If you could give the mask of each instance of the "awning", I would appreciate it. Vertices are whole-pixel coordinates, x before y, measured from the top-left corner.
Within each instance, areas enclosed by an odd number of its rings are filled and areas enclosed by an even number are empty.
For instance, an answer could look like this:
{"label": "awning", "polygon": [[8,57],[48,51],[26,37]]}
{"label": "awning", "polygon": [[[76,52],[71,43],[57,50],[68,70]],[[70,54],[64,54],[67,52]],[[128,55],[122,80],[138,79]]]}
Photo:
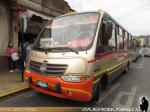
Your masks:
{"label": "awning", "polygon": [[[29,10],[27,10],[28,16],[26,19],[26,22],[27,26],[25,32],[25,33],[29,33],[37,35],[38,33],[39,35],[39,33],[45,25],[51,18],[52,20],[52,17],[46,16],[42,14]],[[42,18],[42,23],[41,21]]]}
{"label": "awning", "polygon": [[33,17],[31,16],[34,15],[42,17],[44,19],[49,20],[53,18],[54,17],[47,16],[43,14],[33,11],[29,10],[27,10],[27,12],[29,16],[29,17]]}
{"label": "awning", "polygon": [[39,33],[42,29],[44,25],[36,22],[32,21],[29,20],[27,24],[27,28],[25,32],[25,33],[29,33],[37,35],[38,33],[39,35]]}

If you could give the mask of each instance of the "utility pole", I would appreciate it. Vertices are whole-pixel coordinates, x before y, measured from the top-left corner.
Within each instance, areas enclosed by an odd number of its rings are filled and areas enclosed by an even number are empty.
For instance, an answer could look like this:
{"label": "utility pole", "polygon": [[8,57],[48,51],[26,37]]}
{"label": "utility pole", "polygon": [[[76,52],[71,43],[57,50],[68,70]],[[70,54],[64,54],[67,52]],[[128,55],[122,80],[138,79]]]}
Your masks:
{"label": "utility pole", "polygon": [[24,19],[22,17],[20,23],[21,21],[21,47],[22,51],[21,64],[21,80],[23,83],[24,79],[24,46],[23,48],[24,40]]}
{"label": "utility pole", "polygon": [[21,82],[24,82],[24,57],[25,59],[24,54],[24,44],[23,46],[24,42],[24,38],[25,26],[25,20],[27,16],[27,10],[23,8],[24,9],[18,9],[19,11],[18,15],[19,13],[20,23],[20,30],[21,36],[20,34],[21,44],[22,53],[21,62]]}

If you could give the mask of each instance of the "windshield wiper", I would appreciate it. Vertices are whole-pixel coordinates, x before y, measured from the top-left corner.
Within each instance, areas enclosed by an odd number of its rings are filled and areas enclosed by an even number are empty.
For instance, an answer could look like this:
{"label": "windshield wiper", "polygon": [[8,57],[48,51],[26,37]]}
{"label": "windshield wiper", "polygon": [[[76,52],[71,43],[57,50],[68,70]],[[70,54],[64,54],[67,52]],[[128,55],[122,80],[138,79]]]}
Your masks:
{"label": "windshield wiper", "polygon": [[63,47],[69,49],[71,51],[76,52],[74,53],[79,54],[78,51],[72,48],[68,47]]}
{"label": "windshield wiper", "polygon": [[[79,54],[80,53],[76,50],[72,48],[68,47],[55,47],[53,48],[48,48],[48,50],[53,49],[69,49],[71,51],[77,53],[75,54]],[[40,47],[34,47],[34,48],[43,50],[47,56],[47,49],[44,47],[40,48],[42,47],[38,48]]]}
{"label": "windshield wiper", "polygon": [[47,55],[47,51],[45,47],[40,48],[42,47],[38,48],[40,47],[35,47],[34,45],[33,49],[39,49],[43,50],[46,55]]}
{"label": "windshield wiper", "polygon": [[51,49],[68,49],[73,52],[76,52],[74,53],[79,54],[78,51],[72,48],[68,47],[56,47]]}

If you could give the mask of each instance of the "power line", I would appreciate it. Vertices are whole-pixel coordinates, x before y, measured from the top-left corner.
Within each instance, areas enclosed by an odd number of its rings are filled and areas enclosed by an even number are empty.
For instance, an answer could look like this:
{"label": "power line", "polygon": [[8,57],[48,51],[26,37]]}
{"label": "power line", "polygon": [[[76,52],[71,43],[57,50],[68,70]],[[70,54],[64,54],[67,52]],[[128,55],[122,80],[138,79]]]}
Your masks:
{"label": "power line", "polygon": [[137,0],[133,2],[129,1],[131,2],[119,2],[123,4],[117,4],[119,5],[116,4],[114,8],[114,9],[118,8],[116,9],[120,9],[124,7],[128,6],[132,4],[134,4],[134,5],[140,2],[145,2],[145,0],[141,1],[142,0]]}
{"label": "power line", "polygon": [[140,12],[148,8],[150,8],[150,4],[145,4],[145,5],[138,7],[133,10],[127,14],[119,18],[121,19],[122,18],[126,18],[131,16],[136,13],[137,13],[138,10]]}

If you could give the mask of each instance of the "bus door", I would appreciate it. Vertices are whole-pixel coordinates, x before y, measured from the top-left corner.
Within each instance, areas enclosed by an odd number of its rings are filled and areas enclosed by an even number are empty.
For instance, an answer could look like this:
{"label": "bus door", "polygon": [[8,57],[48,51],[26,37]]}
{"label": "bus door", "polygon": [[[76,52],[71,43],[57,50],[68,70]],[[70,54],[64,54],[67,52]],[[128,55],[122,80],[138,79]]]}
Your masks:
{"label": "bus door", "polygon": [[101,73],[98,75],[102,76],[100,74],[105,74],[106,72],[105,70],[110,68],[113,64],[114,57],[112,57],[113,47],[108,45],[110,44],[110,41],[112,39],[112,35],[113,23],[109,21],[108,22],[106,18],[103,18],[99,32],[98,38],[97,41],[96,56],[95,70],[93,71],[101,71],[98,73]]}

